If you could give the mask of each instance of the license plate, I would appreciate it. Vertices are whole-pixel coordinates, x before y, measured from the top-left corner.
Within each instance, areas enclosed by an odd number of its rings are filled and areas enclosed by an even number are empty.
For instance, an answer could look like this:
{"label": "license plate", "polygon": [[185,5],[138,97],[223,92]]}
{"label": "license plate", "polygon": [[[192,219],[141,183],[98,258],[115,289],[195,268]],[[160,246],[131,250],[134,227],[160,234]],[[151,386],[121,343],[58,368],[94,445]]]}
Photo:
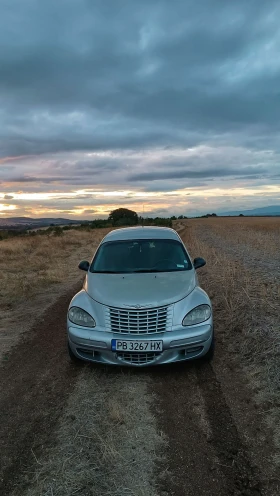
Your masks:
{"label": "license plate", "polygon": [[123,340],[113,339],[111,342],[112,351],[138,352],[161,352],[163,348],[163,341],[148,341],[138,340],[140,341],[132,340]]}

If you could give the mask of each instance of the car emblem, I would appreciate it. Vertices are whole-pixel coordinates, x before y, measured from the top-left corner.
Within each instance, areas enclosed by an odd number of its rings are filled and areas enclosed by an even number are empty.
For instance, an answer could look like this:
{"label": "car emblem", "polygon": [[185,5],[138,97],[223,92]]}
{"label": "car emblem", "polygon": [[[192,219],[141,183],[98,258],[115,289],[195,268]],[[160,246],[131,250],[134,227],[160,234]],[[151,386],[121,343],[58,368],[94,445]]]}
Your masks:
{"label": "car emblem", "polygon": [[124,304],[125,307],[128,307],[138,309],[149,307],[151,307],[151,305],[150,304],[146,305],[140,305],[138,304],[134,305],[130,305]]}

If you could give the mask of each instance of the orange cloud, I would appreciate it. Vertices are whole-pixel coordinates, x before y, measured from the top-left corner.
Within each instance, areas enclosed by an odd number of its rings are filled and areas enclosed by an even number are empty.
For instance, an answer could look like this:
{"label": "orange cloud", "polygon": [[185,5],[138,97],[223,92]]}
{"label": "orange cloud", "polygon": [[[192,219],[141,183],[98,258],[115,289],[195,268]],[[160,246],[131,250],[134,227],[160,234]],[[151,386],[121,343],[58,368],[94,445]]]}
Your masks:
{"label": "orange cloud", "polygon": [[12,156],[4,157],[0,159],[0,164],[4,164],[8,162],[12,162],[21,160],[26,159],[33,157],[35,156],[33,155],[22,155],[20,156]]}

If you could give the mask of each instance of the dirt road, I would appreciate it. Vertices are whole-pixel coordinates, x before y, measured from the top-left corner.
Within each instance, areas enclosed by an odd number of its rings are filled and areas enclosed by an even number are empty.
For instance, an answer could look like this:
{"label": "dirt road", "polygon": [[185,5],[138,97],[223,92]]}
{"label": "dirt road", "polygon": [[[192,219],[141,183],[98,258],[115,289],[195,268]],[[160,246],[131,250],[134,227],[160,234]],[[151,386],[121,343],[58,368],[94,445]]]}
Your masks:
{"label": "dirt road", "polygon": [[[0,494],[4,496],[50,495],[114,495],[163,496],[222,495],[275,496],[280,494],[280,479],[277,467],[270,459],[274,451],[272,433],[264,427],[262,409],[254,400],[250,385],[241,372],[239,361],[233,360],[225,343],[220,321],[217,327],[217,354],[213,364],[195,362],[159,368],[141,369],[130,369],[87,366],[80,367],[69,364],[65,343],[65,316],[70,298],[77,291],[77,286],[67,294],[63,294],[11,353],[1,367],[0,388]],[[183,238],[186,232],[182,230],[180,234]]]}

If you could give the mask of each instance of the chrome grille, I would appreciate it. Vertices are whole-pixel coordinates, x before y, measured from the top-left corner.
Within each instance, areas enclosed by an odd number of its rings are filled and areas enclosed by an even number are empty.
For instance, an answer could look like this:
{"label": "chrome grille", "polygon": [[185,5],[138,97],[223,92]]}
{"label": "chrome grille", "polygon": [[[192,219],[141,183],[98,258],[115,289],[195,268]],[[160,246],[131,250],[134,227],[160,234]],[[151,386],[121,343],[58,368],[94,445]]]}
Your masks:
{"label": "chrome grille", "polygon": [[154,353],[138,353],[140,354],[132,353],[117,353],[118,360],[119,359],[127,363],[138,365],[149,363],[155,360],[159,355],[160,354]]}
{"label": "chrome grille", "polygon": [[171,305],[167,306],[149,309],[129,309],[107,308],[106,319],[106,327],[113,332],[118,333],[137,334],[137,335],[141,334],[158,333],[170,330],[172,325],[173,306]]}

